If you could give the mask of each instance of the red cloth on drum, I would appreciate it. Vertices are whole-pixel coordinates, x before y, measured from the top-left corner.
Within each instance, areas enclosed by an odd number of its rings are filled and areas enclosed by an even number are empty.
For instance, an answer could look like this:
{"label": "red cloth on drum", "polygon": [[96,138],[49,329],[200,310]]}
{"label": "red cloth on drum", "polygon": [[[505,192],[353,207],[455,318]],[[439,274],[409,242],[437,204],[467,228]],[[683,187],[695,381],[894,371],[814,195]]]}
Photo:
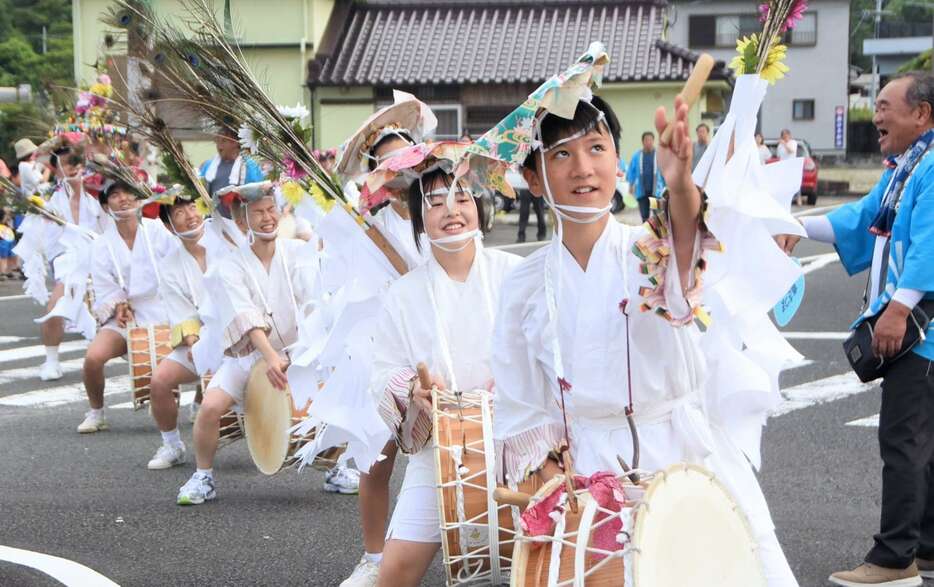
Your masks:
{"label": "red cloth on drum", "polygon": [[[567,487],[562,484],[554,492],[535,504],[528,507],[521,515],[521,525],[524,533],[530,536],[538,536],[553,533],[558,515],[566,508],[565,492]],[[575,489],[588,489],[591,496],[602,509],[619,512],[626,501],[625,491],[613,472],[601,471],[589,477],[575,476]],[[616,539],[622,528],[622,521],[618,517],[604,524],[599,523],[611,514],[599,510],[595,518],[592,543],[594,547],[606,551],[616,551],[622,549],[625,545]],[[594,559],[599,560],[606,555],[594,553]]]}

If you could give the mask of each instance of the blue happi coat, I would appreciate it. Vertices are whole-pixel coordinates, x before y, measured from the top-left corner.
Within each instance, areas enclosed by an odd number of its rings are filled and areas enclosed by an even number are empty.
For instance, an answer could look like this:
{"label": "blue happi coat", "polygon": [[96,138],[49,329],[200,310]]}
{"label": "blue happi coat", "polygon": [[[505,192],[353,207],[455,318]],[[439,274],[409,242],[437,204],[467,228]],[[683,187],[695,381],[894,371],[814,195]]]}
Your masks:
{"label": "blue happi coat", "polygon": [[[897,288],[904,288],[923,291],[925,300],[934,299],[934,149],[928,151],[918,163],[904,186],[892,231],[887,278],[884,290],[850,328],[855,328],[860,322],[880,312],[890,300]],[[894,170],[888,168],[870,193],[858,201],[842,206],[827,216],[833,227],[836,249],[847,272],[852,275],[871,267],[876,235],[869,232],[869,227],[879,211],[883,197]],[[912,350],[927,359],[934,360],[934,321],[926,332],[926,338]]]}

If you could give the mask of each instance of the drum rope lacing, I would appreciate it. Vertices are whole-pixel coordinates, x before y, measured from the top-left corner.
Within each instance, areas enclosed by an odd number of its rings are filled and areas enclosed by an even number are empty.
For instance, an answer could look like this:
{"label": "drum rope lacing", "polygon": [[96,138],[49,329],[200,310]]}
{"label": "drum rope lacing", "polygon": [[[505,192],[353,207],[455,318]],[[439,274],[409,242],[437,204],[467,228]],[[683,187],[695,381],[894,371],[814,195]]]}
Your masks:
{"label": "drum rope lacing", "polygon": [[[462,394],[457,383],[450,346],[443,326],[441,309],[434,291],[434,272],[445,270],[436,262],[429,262],[426,289],[434,316],[435,327],[442,360],[447,371],[453,395],[457,403],[458,419],[462,424],[464,420]],[[464,475],[470,471],[463,471],[463,453],[467,450],[466,433],[462,426],[462,438],[460,446],[453,446],[449,451],[454,464],[455,509],[460,526],[468,523],[465,506],[464,487],[467,482]],[[484,309],[492,321],[495,317],[484,255],[482,243],[475,240],[474,262],[476,266],[484,299]],[[488,536],[491,560],[498,564],[499,556],[499,541],[498,536]],[[458,532],[459,544],[462,552],[469,552],[468,538],[466,532]],[[477,573],[482,567],[481,559],[472,573]],[[464,560],[464,568],[469,567],[469,562]]]}

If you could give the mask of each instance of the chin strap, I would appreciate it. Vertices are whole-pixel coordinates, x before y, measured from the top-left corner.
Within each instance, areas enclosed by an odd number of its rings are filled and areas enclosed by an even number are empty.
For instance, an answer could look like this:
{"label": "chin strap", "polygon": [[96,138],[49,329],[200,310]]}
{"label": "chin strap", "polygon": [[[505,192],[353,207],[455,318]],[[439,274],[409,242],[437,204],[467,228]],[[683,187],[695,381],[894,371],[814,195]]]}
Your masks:
{"label": "chin strap", "polygon": [[181,232],[177,230],[170,215],[169,217],[169,223],[173,233],[180,238],[184,240],[199,240],[203,233],[204,219],[196,228]]}
{"label": "chin strap", "polygon": [[278,227],[274,230],[270,232],[265,232],[257,231],[253,229],[250,222],[248,210],[244,210],[243,212],[246,216],[247,232],[247,239],[249,244],[254,244],[257,238],[264,240],[274,240],[278,234]]}

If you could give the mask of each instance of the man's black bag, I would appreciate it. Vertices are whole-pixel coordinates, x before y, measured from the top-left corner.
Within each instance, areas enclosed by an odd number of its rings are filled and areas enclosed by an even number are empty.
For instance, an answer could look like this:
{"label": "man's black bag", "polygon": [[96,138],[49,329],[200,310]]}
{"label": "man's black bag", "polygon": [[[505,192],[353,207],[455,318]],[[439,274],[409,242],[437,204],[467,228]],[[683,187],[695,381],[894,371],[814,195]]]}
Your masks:
{"label": "man's black bag", "polygon": [[843,343],[845,354],[852,368],[862,382],[870,382],[883,376],[888,368],[907,353],[924,338],[934,312],[934,300],[922,300],[912,310],[907,319],[907,328],[900,350],[895,356],[885,359],[875,356],[872,349],[873,332],[877,321],[883,312],[881,311],[872,317],[863,321],[850,335]]}

